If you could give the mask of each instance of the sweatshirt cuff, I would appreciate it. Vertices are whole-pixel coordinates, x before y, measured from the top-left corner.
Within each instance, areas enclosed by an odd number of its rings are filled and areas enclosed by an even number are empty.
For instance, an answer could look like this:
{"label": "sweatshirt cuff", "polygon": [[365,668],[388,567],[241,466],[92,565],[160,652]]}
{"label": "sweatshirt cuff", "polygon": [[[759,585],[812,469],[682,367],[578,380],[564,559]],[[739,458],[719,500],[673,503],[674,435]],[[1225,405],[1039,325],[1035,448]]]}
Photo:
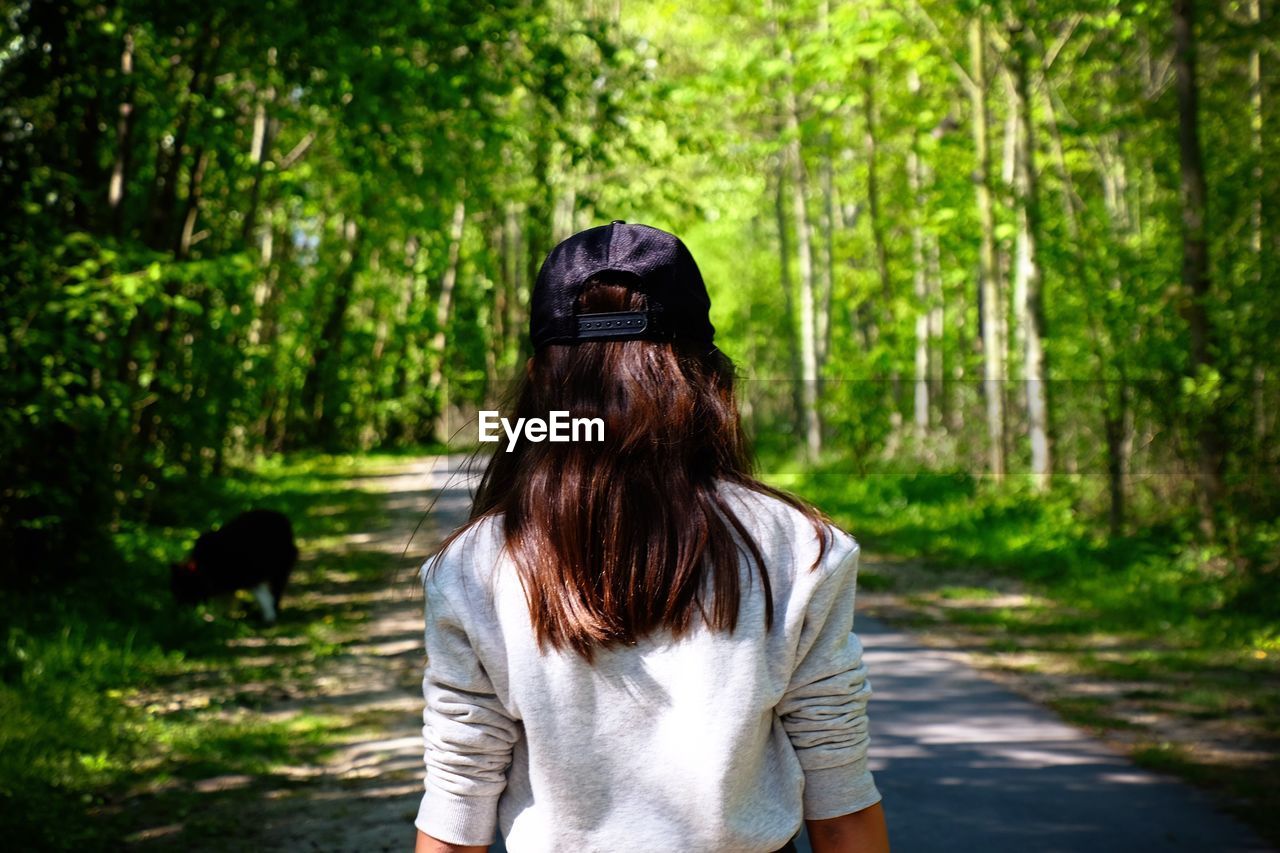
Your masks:
{"label": "sweatshirt cuff", "polygon": [[414,825],[424,833],[440,841],[461,846],[488,846],[494,841],[497,823],[497,808],[500,795],[486,796],[460,796],[428,788],[423,797]]}
{"label": "sweatshirt cuff", "polygon": [[880,801],[881,797],[864,757],[856,762],[840,766],[805,771],[804,778],[803,803],[804,819],[809,820],[820,820],[838,817],[865,809]]}

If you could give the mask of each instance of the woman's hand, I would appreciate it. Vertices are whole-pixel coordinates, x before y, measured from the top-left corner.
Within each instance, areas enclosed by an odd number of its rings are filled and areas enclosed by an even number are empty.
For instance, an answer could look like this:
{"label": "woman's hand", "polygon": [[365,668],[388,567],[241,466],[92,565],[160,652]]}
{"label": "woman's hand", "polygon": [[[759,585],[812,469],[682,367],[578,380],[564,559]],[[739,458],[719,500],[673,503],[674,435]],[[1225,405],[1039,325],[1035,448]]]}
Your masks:
{"label": "woman's hand", "polygon": [[481,846],[466,846],[452,844],[438,840],[419,830],[417,834],[417,840],[414,853],[487,853],[489,845]]}
{"label": "woman's hand", "polygon": [[890,853],[886,822],[881,804],[876,804],[857,812],[830,819],[805,821],[813,853]]}

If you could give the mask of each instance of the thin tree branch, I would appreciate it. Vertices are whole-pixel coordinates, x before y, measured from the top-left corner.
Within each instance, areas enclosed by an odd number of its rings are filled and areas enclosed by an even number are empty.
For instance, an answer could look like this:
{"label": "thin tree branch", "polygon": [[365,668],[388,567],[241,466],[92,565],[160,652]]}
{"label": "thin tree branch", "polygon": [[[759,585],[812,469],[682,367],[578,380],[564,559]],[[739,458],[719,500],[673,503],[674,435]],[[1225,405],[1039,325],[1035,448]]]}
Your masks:
{"label": "thin tree branch", "polygon": [[281,171],[287,170],[299,160],[307,151],[315,140],[316,135],[314,131],[308,131],[306,135],[300,140],[281,162],[279,167]]}
{"label": "thin tree branch", "polygon": [[1071,17],[1065,30],[1045,54],[1041,64],[1046,72],[1049,69],[1070,40],[1083,18],[1083,14],[1076,14]]}
{"label": "thin tree branch", "polygon": [[910,4],[916,15],[929,31],[935,47],[941,52],[964,87],[970,91],[976,88],[975,82],[958,60],[953,52],[947,47],[945,38],[936,23],[929,14],[917,0],[911,0]]}

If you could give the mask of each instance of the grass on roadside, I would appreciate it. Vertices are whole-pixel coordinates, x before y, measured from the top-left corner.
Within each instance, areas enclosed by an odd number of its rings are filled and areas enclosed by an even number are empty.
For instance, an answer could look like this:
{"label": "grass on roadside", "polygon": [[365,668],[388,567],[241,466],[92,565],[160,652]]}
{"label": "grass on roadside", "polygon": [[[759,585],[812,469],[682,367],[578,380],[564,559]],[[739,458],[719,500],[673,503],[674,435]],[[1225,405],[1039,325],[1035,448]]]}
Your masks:
{"label": "grass on roadside", "polygon": [[[266,460],[215,482],[183,485],[146,526],[126,522],[112,534],[113,552],[101,555],[97,570],[58,589],[6,594],[0,607],[4,646],[0,650],[0,835],[12,849],[118,849],[122,838],[140,825],[184,821],[188,832],[214,831],[192,787],[210,779],[230,780],[248,796],[261,795],[252,780],[282,766],[316,757],[350,728],[342,721],[301,714],[284,719],[262,719],[253,713],[263,702],[302,691],[321,658],[339,653],[342,641],[365,614],[359,601],[307,608],[304,593],[338,569],[356,586],[385,586],[392,561],[386,555],[342,552],[343,536],[384,526],[383,496],[347,487],[342,481],[386,458],[301,456]],[[258,627],[254,605],[243,595],[230,614],[218,603],[191,610],[174,608],[169,592],[167,563],[184,555],[200,532],[251,506],[279,509],[291,517],[303,555],[276,626]]]}
{"label": "grass on roadside", "polygon": [[[816,503],[857,536],[868,552],[919,562],[941,569],[979,569],[982,583],[955,584],[943,597],[970,600],[992,595],[991,577],[1015,581],[1041,596],[1043,606],[1006,613],[1012,628],[1058,634],[1115,631],[1160,638],[1162,645],[1238,650],[1265,660],[1280,655],[1280,580],[1264,572],[1253,574],[1230,569],[1220,550],[1195,544],[1190,525],[1169,523],[1114,538],[1107,535],[1105,524],[1077,509],[1081,496],[1069,485],[1045,495],[1015,483],[997,487],[966,474],[873,472],[859,476],[838,463],[814,469],[777,472],[771,479]],[[1264,526],[1253,533],[1263,549],[1277,531]]]}

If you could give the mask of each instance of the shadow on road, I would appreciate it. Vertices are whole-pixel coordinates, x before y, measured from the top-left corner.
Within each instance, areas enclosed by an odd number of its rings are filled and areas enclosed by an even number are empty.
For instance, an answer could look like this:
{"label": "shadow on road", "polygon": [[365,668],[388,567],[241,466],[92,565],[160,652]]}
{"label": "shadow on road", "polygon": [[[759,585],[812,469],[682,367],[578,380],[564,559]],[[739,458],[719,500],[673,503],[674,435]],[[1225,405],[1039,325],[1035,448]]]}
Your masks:
{"label": "shadow on road", "polygon": [[1271,850],[1238,822],[1216,811],[1206,795],[1172,779],[1135,767],[1129,760],[1090,735],[981,675],[954,653],[924,646],[913,636],[861,615],[855,626],[865,645],[874,695],[871,702],[872,767],[883,795],[895,851],[1088,851],[1094,853],[1149,851],[1258,851]]}

